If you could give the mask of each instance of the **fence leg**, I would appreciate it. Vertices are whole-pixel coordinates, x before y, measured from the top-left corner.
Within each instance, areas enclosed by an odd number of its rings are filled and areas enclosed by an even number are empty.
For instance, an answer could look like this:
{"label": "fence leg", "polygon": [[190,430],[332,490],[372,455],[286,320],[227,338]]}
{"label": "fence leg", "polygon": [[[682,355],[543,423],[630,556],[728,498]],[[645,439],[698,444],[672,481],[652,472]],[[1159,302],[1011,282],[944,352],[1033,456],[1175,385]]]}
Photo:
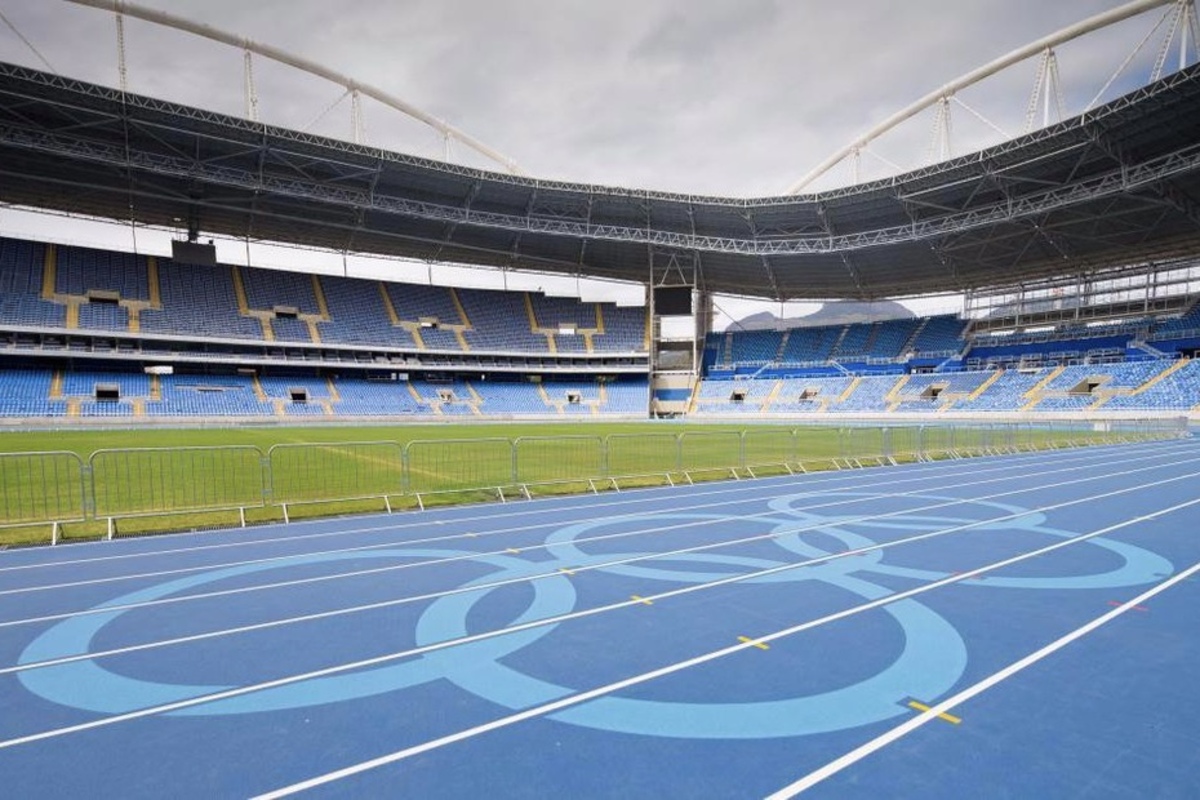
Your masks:
{"label": "fence leg", "polygon": [[385,507],[388,514],[392,514],[393,510],[391,505],[389,496],[385,494],[383,498],[385,502]]}
{"label": "fence leg", "polygon": [[290,524],[290,518],[287,505],[286,503],[281,506],[284,518],[285,524]]}
{"label": "fence leg", "polygon": [[423,511],[425,510],[425,505],[424,507],[423,501],[419,492],[415,494],[415,496],[420,510]]}
{"label": "fence leg", "polygon": [[59,544],[59,524],[56,520],[56,522],[52,523],[52,528],[51,545],[53,546]]}
{"label": "fence leg", "polygon": [[245,507],[239,507],[239,511],[240,527],[245,528],[246,526]]}
{"label": "fence leg", "polygon": [[116,525],[113,517],[107,517],[107,526],[106,541],[112,541],[114,534]]}

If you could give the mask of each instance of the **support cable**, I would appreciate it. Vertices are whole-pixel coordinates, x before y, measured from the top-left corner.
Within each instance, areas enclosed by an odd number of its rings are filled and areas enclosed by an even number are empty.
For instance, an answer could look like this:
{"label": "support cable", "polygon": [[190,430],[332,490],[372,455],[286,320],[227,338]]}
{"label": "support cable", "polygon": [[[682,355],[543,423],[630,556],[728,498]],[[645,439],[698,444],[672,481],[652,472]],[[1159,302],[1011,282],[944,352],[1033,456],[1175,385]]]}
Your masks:
{"label": "support cable", "polygon": [[12,21],[0,11],[0,22],[3,22],[20,40],[46,67],[53,74],[59,74],[44,55],[25,37]]}

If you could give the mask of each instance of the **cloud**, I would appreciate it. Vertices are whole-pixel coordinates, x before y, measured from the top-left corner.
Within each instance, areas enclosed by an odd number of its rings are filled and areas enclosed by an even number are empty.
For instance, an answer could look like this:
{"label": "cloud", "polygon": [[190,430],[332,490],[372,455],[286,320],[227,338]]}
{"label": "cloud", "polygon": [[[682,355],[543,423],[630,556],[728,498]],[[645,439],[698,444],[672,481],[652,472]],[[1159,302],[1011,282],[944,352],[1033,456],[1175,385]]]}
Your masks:
{"label": "cloud", "polygon": [[[860,0],[852,3],[698,0],[490,0],[341,0],[281,0],[247,3],[237,0],[142,0],[147,5],[282,48],[379,87],[452,123],[513,157],[533,174],[564,179],[708,193],[767,194],[779,191],[827,154],[913,99],[996,56],[1073,22],[1119,4],[1119,0],[978,0],[966,4],[947,0]],[[130,19],[126,27],[131,88],[230,113],[244,112],[242,61],[237,51]],[[22,31],[66,74],[113,84],[117,80],[113,14],[62,2],[0,1]],[[255,73],[263,116],[284,125],[306,127],[340,97],[341,89],[256,58]],[[435,156],[441,153],[438,135],[373,104],[366,103],[367,128],[373,144]],[[1124,55],[1109,36],[1097,36],[1093,47],[1080,47],[1072,63],[1084,72],[1108,74]],[[1020,117],[1032,78],[1014,73],[995,85]],[[350,103],[344,99],[315,128],[331,135],[350,137]],[[0,29],[0,58],[35,64],[32,55],[8,32]],[[897,140],[923,157],[929,127]]]}

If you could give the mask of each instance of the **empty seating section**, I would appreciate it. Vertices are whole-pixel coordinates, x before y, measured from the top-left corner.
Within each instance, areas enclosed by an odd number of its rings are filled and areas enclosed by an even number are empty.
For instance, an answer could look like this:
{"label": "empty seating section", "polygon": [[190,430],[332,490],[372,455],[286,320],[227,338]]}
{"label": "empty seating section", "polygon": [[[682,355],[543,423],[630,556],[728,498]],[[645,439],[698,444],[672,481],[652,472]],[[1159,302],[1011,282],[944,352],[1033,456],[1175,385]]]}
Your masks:
{"label": "empty seating section", "polygon": [[1196,302],[1189,310],[1179,317],[1161,322],[1154,326],[1150,341],[1163,341],[1186,336],[1195,336],[1200,330],[1200,302]]}
{"label": "empty seating section", "polygon": [[605,352],[644,352],[646,347],[646,311],[643,307],[620,306],[605,303],[600,305],[600,310],[603,316],[604,333],[594,338],[595,350]]}
{"label": "empty seating section", "polygon": [[[414,284],[404,284],[386,283],[385,288],[399,320],[417,323],[423,319],[433,319],[444,325],[462,325],[463,321],[453,301],[453,297],[449,288],[445,287]],[[524,320],[525,316],[523,310],[519,319]]]}
{"label": "empty seating section", "polygon": [[1147,386],[1140,393],[1114,397],[1104,407],[1105,409],[1118,410],[1184,411],[1195,410],[1200,403],[1200,359],[1193,359]]}
{"label": "empty seating section", "polygon": [[790,330],[780,361],[784,363],[808,363],[828,361],[842,329],[833,327],[811,327],[809,328],[798,328]]}
{"label": "empty seating section", "polygon": [[964,338],[967,326],[966,322],[955,315],[940,315],[928,318],[913,340],[911,350],[916,353],[960,353],[964,348],[966,343]]}
{"label": "empty seating section", "polygon": [[0,319],[10,325],[34,327],[61,328],[65,327],[66,315],[64,306],[41,299],[43,272],[46,248],[43,244],[5,238],[0,238]]}
{"label": "empty seating section", "polygon": [[406,383],[397,381],[376,381],[357,379],[336,382],[340,398],[335,407],[336,415],[341,416],[352,417],[409,415],[428,412],[428,407],[424,408],[418,404],[409,391]]}
{"label": "empty seating section", "polygon": [[281,342],[312,343],[313,341],[309,326],[306,322],[295,318],[273,318],[270,323],[275,340]]}
{"label": "empty seating section", "polygon": [[472,350],[507,352],[546,352],[549,346],[546,336],[532,332],[523,294],[484,290],[458,290],[458,295],[472,327],[466,333],[467,340]]}
{"label": "empty seating section", "polygon": [[0,416],[18,418],[60,416],[66,414],[66,405],[60,402],[52,402],[49,398],[53,376],[52,372],[45,370],[6,369],[0,371]]}
{"label": "empty seating section", "polygon": [[[646,377],[600,383],[590,377],[559,377],[578,361],[564,359],[546,367],[535,356],[646,352],[646,309],[521,292],[443,287],[230,266],[202,267],[80,247],[48,245],[0,237],[0,319],[17,369],[0,369],[0,416],[337,417],[644,414],[650,397]],[[1200,303],[1192,302],[1178,317],[1076,322],[1005,335],[970,333],[970,322],[954,315],[768,330],[709,333],[704,355],[715,376],[701,382],[694,408],[698,414],[788,415],[965,412],[1200,411],[1200,362],[1186,360],[1200,345]],[[255,351],[210,340],[241,340],[263,345],[262,358],[288,358],[251,375],[202,359]],[[176,374],[150,378],[136,362],[86,361],[100,353],[133,354],[181,356]],[[73,357],[72,369],[24,368],[21,357],[46,344]],[[275,374],[311,357],[353,365],[330,381],[319,371],[295,377]],[[489,378],[426,380],[433,373],[471,362]],[[543,375],[540,383],[489,373],[493,364]],[[414,380],[388,380],[392,363]],[[211,369],[231,374],[215,376],[187,374]],[[409,351],[400,353],[366,352],[367,348]],[[325,344],[325,351],[291,346]]]}
{"label": "empty seating section", "polygon": [[261,416],[273,414],[271,405],[259,400],[255,392],[252,379],[243,375],[210,377],[205,376],[163,375],[161,379],[161,401],[146,403],[146,414],[153,416],[185,416],[208,417],[235,416]]}
{"label": "empty seating section", "polygon": [[271,310],[278,307],[293,309],[302,314],[317,315],[320,310],[314,290],[312,276],[307,274],[252,268],[239,268],[249,308],[255,310]]}
{"label": "empty seating section", "polygon": [[817,377],[715,378],[702,381],[695,412],[700,415],[720,415],[754,413],[799,415],[825,413],[853,413],[877,415],[894,412],[904,414],[948,411],[1001,413],[1089,411],[1095,409],[1119,411],[1200,411],[1200,360],[1174,362],[1161,360],[1045,368],[926,373],[907,377],[896,375]]}
{"label": "empty seating section", "polygon": [[649,399],[649,390],[647,381],[624,381],[609,383],[606,387],[607,403],[600,409],[609,413],[626,415],[633,414],[641,415],[646,413]]}
{"label": "empty seating section", "polygon": [[812,413],[820,411],[841,396],[851,384],[852,377],[801,378],[782,379],[769,410],[775,412],[800,413]]}
{"label": "empty seating section", "polygon": [[770,394],[775,382],[768,380],[741,379],[743,380],[721,380],[703,381],[695,410],[701,413],[707,412],[720,414],[743,413],[751,414],[759,413]]}
{"label": "empty seating section", "polygon": [[1135,389],[1146,383],[1169,367],[1171,363],[1160,360],[1144,360],[1114,364],[1107,364],[1092,371],[1111,376],[1111,380],[1103,384],[1102,389]]}
{"label": "empty seating section", "polygon": [[323,405],[315,403],[292,402],[284,406],[284,410],[285,416],[310,417],[316,417],[325,416],[326,412]]}
{"label": "empty seating section", "polygon": [[70,371],[63,374],[61,392],[64,397],[72,397],[95,398],[98,386],[115,387],[119,390],[120,400],[149,397],[151,389],[151,378],[143,373],[85,371]]}
{"label": "empty seating section", "polygon": [[122,300],[133,300],[148,301],[150,297],[148,271],[145,257],[122,253],[59,245],[57,249],[57,265],[55,291],[60,294],[82,296],[91,291],[116,292]]}
{"label": "empty seating section", "polygon": [[545,295],[532,291],[529,296],[538,325],[543,328],[556,329],[566,325],[579,329],[593,330],[597,328],[597,321],[595,305],[590,303],[581,303],[574,299]]}
{"label": "empty seating section", "polygon": [[458,339],[454,331],[440,328],[425,328],[421,330],[420,335],[426,349],[433,350],[461,352],[462,349],[459,344]]}
{"label": "empty seating section", "polygon": [[489,382],[485,381],[472,384],[482,398],[480,409],[485,415],[543,415],[554,412],[553,408],[547,406],[535,384],[510,382]]}
{"label": "empty seating section", "polygon": [[141,315],[142,332],[206,338],[228,338],[262,340],[264,332],[258,320],[240,315],[231,269],[225,266],[209,267],[176,264],[164,261],[159,263],[158,269],[162,309],[146,309]]}
{"label": "empty seating section", "polygon": [[324,277],[321,282],[330,316],[330,321],[321,323],[319,328],[322,341],[331,344],[358,345],[370,345],[401,348],[416,348],[415,342],[411,334],[402,327],[392,324],[380,291],[381,283],[373,281]]}
{"label": "empty seating section", "polygon": [[862,358],[868,356],[868,345],[872,332],[872,325],[856,323],[845,327],[843,331],[839,336],[839,341],[832,356],[836,359]]}
{"label": "empty seating section", "polygon": [[868,353],[869,357],[893,359],[903,355],[907,346],[922,321],[918,319],[898,319],[874,323],[873,339]]}
{"label": "empty seating section", "polygon": [[731,355],[733,363],[742,364],[756,364],[772,362],[776,360],[780,347],[782,334],[778,331],[764,330],[760,331],[747,331],[735,333],[732,340],[732,348]]}
{"label": "empty seating section", "polygon": [[1028,402],[1025,395],[1047,376],[1048,372],[1039,370],[1031,371],[1006,370],[974,400],[965,400],[956,405],[956,410],[970,411],[1009,412],[1020,410]]}
{"label": "empty seating section", "polygon": [[541,386],[528,382],[388,380],[378,380],[352,376],[329,378],[316,375],[165,375],[154,377],[138,371],[66,371],[58,379],[51,369],[0,369],[0,417],[12,418],[76,416],[89,417],[239,417],[262,418],[285,416],[322,417],[390,417],[402,415],[540,415],[645,414],[648,402],[648,381],[642,378],[600,384],[590,380],[570,382],[554,381]]}
{"label": "empty seating section", "polygon": [[[59,302],[42,298],[48,245],[0,237],[0,321],[7,325],[62,329],[68,326],[68,305],[78,305],[78,329],[213,339],[265,341],[269,333],[279,342],[355,345],[416,350],[417,340],[407,327],[421,330],[425,349],[462,353],[463,347],[454,330],[469,325],[464,335],[471,350],[547,354],[551,349],[551,337],[532,331],[524,293],[476,289],[457,290],[469,318],[462,318],[451,288],[416,284],[399,284],[336,276],[321,276],[315,281],[311,274],[242,267],[236,268],[243,295],[240,300],[232,266],[205,267],[175,264],[168,259],[157,259],[157,287],[145,256],[65,246],[55,248],[53,290]],[[568,298],[529,294],[539,324],[548,334],[564,323],[590,335],[593,352],[645,352],[645,309],[583,302]],[[565,353],[588,353],[587,339],[582,335],[553,336],[557,349]],[[129,303],[138,304],[140,326],[131,332]],[[440,327],[418,327],[435,319]],[[275,315],[295,311],[300,318]],[[87,302],[88,293],[105,293]],[[309,321],[316,325],[316,342]]]}
{"label": "empty seating section", "polygon": [[831,411],[842,413],[881,413],[887,411],[888,405],[887,396],[895,387],[900,379],[897,375],[864,376],[846,399],[830,407]]}
{"label": "empty seating section", "polygon": [[963,401],[979,388],[990,377],[992,373],[975,371],[962,373],[933,373],[913,376],[896,394],[898,401],[893,410],[903,413],[947,410],[957,407],[957,403]]}
{"label": "empty seating section", "polygon": [[[730,334],[713,334],[706,345],[717,352],[714,362],[747,365],[767,363],[808,364],[825,362],[830,360],[855,361],[894,360],[905,354],[908,345],[922,320],[913,318],[834,326],[801,327],[780,331],[737,331]],[[962,333],[963,322],[954,318],[954,333]],[[728,351],[724,345],[728,339]]]}
{"label": "empty seating section", "polygon": [[1037,406],[1037,411],[1081,411],[1087,408],[1095,402],[1095,398],[1090,395],[1068,395],[1064,396],[1055,396],[1042,398]]}
{"label": "empty seating section", "polygon": [[78,328],[86,330],[124,331],[128,328],[129,320],[129,313],[127,308],[109,303],[84,303],[79,306]]}
{"label": "empty seating section", "polygon": [[262,376],[258,380],[260,389],[267,398],[292,400],[296,395],[302,395],[308,399],[330,399],[330,394],[328,384],[324,378],[311,377]]}
{"label": "empty seating section", "polygon": [[587,341],[583,335],[579,334],[566,334],[560,333],[554,336],[557,353],[587,353]]}

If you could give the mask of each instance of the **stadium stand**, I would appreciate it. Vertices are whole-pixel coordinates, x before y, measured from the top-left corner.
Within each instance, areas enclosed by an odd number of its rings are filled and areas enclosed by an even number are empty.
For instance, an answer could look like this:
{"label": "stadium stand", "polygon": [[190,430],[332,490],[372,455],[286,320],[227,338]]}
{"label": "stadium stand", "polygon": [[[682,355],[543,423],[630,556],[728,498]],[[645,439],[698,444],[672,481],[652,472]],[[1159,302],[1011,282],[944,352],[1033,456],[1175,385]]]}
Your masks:
{"label": "stadium stand", "polygon": [[[79,247],[56,247],[0,237],[0,321],[7,325],[211,339],[308,344],[341,344],[430,351],[553,354],[559,351],[583,353],[630,353],[646,351],[644,310],[527,293],[403,284],[223,265],[204,267]],[[561,333],[564,325],[577,333]]]}
{"label": "stadium stand", "polygon": [[[0,353],[37,355],[39,369],[7,356],[0,368],[4,397],[2,417],[149,417],[340,418],[404,416],[545,416],[644,415],[650,403],[645,371],[614,380],[595,365],[586,376],[570,375],[566,359],[645,354],[648,340],[646,310],[530,293],[408,284],[242,267],[181,265],[165,259],[0,238]],[[1143,316],[974,334],[969,321],[950,315],[774,330],[730,331],[709,334],[705,342],[706,375],[693,391],[675,388],[671,399],[700,416],[985,413],[1048,413],[1106,411],[1192,411],[1200,405],[1200,373],[1191,358],[1200,348],[1200,305],[1193,301],[1166,317]],[[136,359],[169,356],[179,367],[173,375],[147,376]],[[257,345],[253,369],[203,367],[205,361],[241,362],[248,352],[238,342]],[[322,362],[303,372],[276,369],[275,360]],[[447,358],[479,357],[466,377]],[[41,351],[54,348],[85,360],[58,363]],[[105,361],[111,353],[133,361]]]}

